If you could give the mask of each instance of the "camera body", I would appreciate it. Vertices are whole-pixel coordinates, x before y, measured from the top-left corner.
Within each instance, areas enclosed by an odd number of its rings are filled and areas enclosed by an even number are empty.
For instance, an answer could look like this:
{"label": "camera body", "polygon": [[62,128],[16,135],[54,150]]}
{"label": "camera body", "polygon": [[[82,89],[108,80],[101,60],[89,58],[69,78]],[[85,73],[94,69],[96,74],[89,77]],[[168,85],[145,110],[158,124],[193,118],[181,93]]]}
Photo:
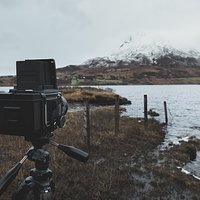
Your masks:
{"label": "camera body", "polygon": [[30,141],[48,138],[54,130],[58,127],[63,127],[65,120],[64,115],[66,114],[68,107],[67,102],[64,98],[58,91],[56,80],[56,74],[55,61],[52,59],[42,59],[38,60],[32,60],[18,61],[16,62],[17,74],[16,81],[17,85],[7,93],[0,94],[0,134],[13,135],[20,136],[24,136],[26,140]]}

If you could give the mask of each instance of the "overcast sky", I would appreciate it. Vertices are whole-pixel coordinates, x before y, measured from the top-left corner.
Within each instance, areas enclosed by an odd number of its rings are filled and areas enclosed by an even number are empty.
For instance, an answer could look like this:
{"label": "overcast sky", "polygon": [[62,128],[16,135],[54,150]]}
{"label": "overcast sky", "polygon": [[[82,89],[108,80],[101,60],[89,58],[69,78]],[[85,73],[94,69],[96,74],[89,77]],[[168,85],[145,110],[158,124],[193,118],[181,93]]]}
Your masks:
{"label": "overcast sky", "polygon": [[109,55],[119,47],[122,42],[132,36],[133,40],[139,35],[148,36],[149,40],[157,38],[183,48],[194,48],[200,50],[200,28],[199,24],[200,16],[200,0],[0,0],[0,75],[9,74],[15,74],[15,64],[16,60],[36,58],[55,58],[58,67],[63,67],[70,64],[80,64],[90,58]]}

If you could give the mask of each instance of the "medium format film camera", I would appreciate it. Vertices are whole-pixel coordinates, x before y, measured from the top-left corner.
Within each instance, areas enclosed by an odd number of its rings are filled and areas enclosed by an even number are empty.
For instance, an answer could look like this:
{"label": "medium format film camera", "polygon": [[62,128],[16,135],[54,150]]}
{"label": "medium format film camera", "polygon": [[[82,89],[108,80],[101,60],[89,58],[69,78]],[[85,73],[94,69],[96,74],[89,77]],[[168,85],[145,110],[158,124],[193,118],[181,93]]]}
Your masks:
{"label": "medium format film camera", "polygon": [[26,140],[32,143],[32,147],[27,151],[23,158],[2,176],[0,180],[0,197],[17,175],[23,164],[27,159],[35,163],[35,168],[30,170],[30,175],[22,182],[14,193],[13,192],[12,200],[24,200],[28,199],[41,200],[55,200],[55,184],[53,180],[53,174],[49,167],[50,156],[48,152],[42,148],[45,144],[50,144],[55,146],[69,156],[82,162],[87,162],[90,154],[75,147],[57,143],[51,139],[54,130],[59,127],[62,128],[65,123],[65,115],[68,109],[68,105],[66,100],[58,91],[56,80],[56,74],[55,61],[52,59],[40,59],[38,60],[33,60],[17,61],[16,65],[17,69],[17,75],[16,86],[7,93],[0,93],[0,135],[7,135],[24,136]]}
{"label": "medium format film camera", "polygon": [[56,80],[56,76],[55,61],[52,59],[45,59],[41,60],[34,60],[16,61],[17,78],[15,88],[10,90],[9,93],[4,93],[0,94],[0,134],[14,135],[19,136],[24,136],[26,140],[30,141],[37,140],[43,138],[49,137],[49,134],[58,127],[63,127],[65,122],[64,116],[68,110],[67,102],[58,91]]}

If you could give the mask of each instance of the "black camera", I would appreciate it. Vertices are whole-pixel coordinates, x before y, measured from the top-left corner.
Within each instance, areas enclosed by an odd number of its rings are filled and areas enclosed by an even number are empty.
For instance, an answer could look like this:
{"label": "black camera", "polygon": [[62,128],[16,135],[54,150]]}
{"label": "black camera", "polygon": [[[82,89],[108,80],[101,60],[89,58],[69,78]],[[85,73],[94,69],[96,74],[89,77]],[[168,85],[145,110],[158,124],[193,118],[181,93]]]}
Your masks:
{"label": "black camera", "polygon": [[16,86],[7,93],[0,93],[0,134],[22,136],[24,136],[26,140],[30,141],[37,140],[44,138],[48,138],[55,129],[59,127],[63,127],[65,122],[65,115],[67,111],[68,107],[67,102],[63,96],[58,92],[56,77],[56,72],[55,61],[52,59],[41,59],[37,60],[33,60],[17,61],[16,64],[17,75],[16,78]]}

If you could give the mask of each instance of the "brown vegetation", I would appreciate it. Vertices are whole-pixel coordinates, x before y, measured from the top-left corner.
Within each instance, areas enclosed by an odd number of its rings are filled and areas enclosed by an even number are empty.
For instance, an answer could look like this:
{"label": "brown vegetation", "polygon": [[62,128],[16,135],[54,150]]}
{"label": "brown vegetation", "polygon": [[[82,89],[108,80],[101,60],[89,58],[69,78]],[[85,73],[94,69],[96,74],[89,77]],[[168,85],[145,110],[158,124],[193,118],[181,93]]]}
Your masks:
{"label": "brown vegetation", "polygon": [[13,86],[15,83],[15,77],[13,76],[0,76],[0,87],[3,86]]}
{"label": "brown vegetation", "polygon": [[[116,100],[117,95],[113,92],[111,90],[107,90],[89,87],[68,87],[64,88],[61,88],[60,90],[65,98],[67,99],[69,103],[84,103],[87,101],[89,102],[87,103],[98,105],[114,105]],[[120,96],[119,99],[119,103],[120,105],[127,104],[131,104],[131,102],[125,98]]]}
{"label": "brown vegetation", "polygon": [[[48,144],[45,148],[50,152],[51,158],[51,168],[54,174],[54,180],[56,184],[56,196],[58,200],[66,199],[84,199],[88,200],[99,199],[170,199],[198,199],[200,194],[198,187],[199,182],[193,178],[182,173],[177,168],[177,166],[183,167],[183,163],[190,161],[187,153],[184,149],[184,143],[180,146],[172,148],[168,151],[160,152],[157,146],[162,143],[165,135],[161,125],[157,121],[150,120],[148,126],[148,130],[144,130],[144,125],[142,120],[125,117],[120,117],[120,130],[117,136],[114,132],[114,112],[112,107],[105,109],[95,109],[91,111],[91,151],[90,160],[85,164],[79,162],[68,157],[63,153]],[[66,125],[63,129],[57,129],[54,134],[54,138],[57,142],[75,146],[84,150],[87,150],[83,128],[83,112],[76,113],[68,113]],[[29,146],[22,138],[1,135],[0,140],[0,158],[1,162],[0,171],[0,176],[6,172],[16,161],[21,159]],[[33,167],[33,163],[27,160],[20,173],[15,180],[9,187],[2,197],[5,200],[10,199],[11,194],[21,180],[29,174],[29,170]],[[196,140],[190,142],[199,149],[200,143]]]}
{"label": "brown vegetation", "polygon": [[87,79],[87,76],[93,76],[93,79],[87,80],[90,81],[85,84],[95,84],[99,85],[103,84],[107,85],[112,84],[167,84],[199,84],[200,78],[200,67],[196,66],[187,67],[181,66],[174,66],[142,65],[138,65],[134,64],[122,65],[119,64],[119,66],[115,66],[105,67],[102,66],[90,68],[87,66],[82,66],[76,67],[72,72],[72,68],[68,67],[57,69],[57,74],[59,78],[59,82],[62,82],[64,85],[73,83],[72,78],[75,78],[76,80],[75,84],[84,84],[83,77]]}

